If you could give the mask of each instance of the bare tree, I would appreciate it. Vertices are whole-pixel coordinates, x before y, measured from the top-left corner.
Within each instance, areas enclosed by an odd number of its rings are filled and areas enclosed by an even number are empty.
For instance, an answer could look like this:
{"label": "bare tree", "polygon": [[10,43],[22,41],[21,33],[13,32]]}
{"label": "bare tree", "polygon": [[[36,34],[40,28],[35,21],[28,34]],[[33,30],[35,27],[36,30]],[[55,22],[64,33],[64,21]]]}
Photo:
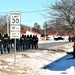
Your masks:
{"label": "bare tree", "polygon": [[5,32],[3,31],[6,31],[7,20],[7,16],[5,15],[1,15],[0,18],[0,32],[3,33]]}
{"label": "bare tree", "polygon": [[61,36],[64,35],[64,34],[72,31],[72,28],[69,26],[64,24],[64,23],[61,18],[54,18],[56,19],[46,21],[47,25],[47,28],[45,25],[43,27],[45,28],[46,27],[46,33],[49,34],[51,32],[58,32]]}
{"label": "bare tree", "polygon": [[52,7],[48,7],[53,10],[54,10],[54,11],[58,18],[60,17],[64,22],[65,24],[71,26],[73,31],[74,37],[74,52],[73,50],[74,54],[73,52],[73,58],[75,58],[75,0],[61,0],[52,5]]}

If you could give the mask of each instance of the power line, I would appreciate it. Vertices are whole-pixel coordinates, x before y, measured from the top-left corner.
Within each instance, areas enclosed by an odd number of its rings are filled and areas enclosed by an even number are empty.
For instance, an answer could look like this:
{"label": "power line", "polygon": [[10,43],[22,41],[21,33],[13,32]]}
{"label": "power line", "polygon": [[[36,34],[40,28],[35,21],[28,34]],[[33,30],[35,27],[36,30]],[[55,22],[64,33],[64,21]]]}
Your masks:
{"label": "power line", "polygon": [[[41,12],[49,10],[50,9],[43,9],[45,10],[40,10],[32,11],[20,12],[23,13],[30,13]],[[0,12],[1,13],[11,13],[9,12]]]}
{"label": "power line", "polygon": [[21,12],[22,13],[33,13],[38,12],[47,11],[49,9],[44,9],[46,10],[39,10],[33,11]]}

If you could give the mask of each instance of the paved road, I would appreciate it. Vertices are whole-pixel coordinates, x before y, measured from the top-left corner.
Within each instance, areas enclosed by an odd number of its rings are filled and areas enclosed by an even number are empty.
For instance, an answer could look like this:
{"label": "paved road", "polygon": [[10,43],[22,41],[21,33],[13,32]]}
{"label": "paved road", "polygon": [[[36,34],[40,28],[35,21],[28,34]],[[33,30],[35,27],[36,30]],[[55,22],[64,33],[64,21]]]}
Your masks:
{"label": "paved road", "polygon": [[68,42],[62,42],[58,41],[60,42],[54,42],[50,43],[52,42],[48,43],[50,42],[46,43],[39,43],[38,47],[40,48],[38,49],[49,49],[54,46],[64,45],[65,44],[70,43]]}
{"label": "paved road", "polygon": [[[39,43],[38,46],[40,50],[50,49],[51,47],[62,45],[69,43],[69,42],[58,41],[58,42],[44,42],[44,43]],[[11,52],[10,53],[13,53],[14,52],[14,49],[11,49]],[[3,52],[5,52],[3,51]],[[0,54],[2,54],[0,53]],[[27,51],[27,50],[26,50]],[[7,52],[8,53],[8,52]],[[5,53],[4,54],[5,54]]]}

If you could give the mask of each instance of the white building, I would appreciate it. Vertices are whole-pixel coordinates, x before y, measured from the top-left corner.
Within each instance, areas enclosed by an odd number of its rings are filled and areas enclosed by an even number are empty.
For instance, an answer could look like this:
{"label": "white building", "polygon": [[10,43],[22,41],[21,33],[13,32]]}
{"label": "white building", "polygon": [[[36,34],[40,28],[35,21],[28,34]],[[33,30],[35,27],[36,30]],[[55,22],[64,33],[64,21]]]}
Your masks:
{"label": "white building", "polygon": [[21,36],[22,34],[27,35],[33,35],[31,36],[36,35],[37,35],[38,39],[41,40],[41,34],[38,33],[38,32],[26,30],[22,30],[21,32]]}
{"label": "white building", "polygon": [[59,34],[55,32],[52,32],[48,34],[49,40],[55,40],[53,39],[61,36],[60,34],[59,36]]}
{"label": "white building", "polygon": [[73,32],[67,33],[66,33],[62,36],[59,34],[55,32],[51,33],[48,34],[49,40],[53,40],[54,38],[61,37],[65,39],[63,40],[68,40],[69,36],[72,37],[73,36]]}

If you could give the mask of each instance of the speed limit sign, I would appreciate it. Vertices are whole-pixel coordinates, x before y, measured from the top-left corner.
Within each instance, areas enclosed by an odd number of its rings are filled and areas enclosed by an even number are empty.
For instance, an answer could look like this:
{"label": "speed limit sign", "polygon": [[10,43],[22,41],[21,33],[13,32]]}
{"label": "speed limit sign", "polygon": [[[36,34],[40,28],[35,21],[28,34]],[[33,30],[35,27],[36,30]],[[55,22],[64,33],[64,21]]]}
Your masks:
{"label": "speed limit sign", "polygon": [[21,16],[20,12],[11,12],[10,15],[10,38],[20,38],[20,28],[21,30],[20,26],[21,22],[20,20]]}
{"label": "speed limit sign", "polygon": [[21,38],[20,37],[20,28],[21,30],[20,25],[20,12],[11,12],[10,15],[10,38],[11,38],[15,39],[15,45],[14,58],[14,66],[16,62],[16,39]]}
{"label": "speed limit sign", "polygon": [[11,16],[9,17],[11,17],[10,24],[15,24],[13,25],[17,24],[16,25],[19,24],[20,24],[20,12],[11,12]]}

